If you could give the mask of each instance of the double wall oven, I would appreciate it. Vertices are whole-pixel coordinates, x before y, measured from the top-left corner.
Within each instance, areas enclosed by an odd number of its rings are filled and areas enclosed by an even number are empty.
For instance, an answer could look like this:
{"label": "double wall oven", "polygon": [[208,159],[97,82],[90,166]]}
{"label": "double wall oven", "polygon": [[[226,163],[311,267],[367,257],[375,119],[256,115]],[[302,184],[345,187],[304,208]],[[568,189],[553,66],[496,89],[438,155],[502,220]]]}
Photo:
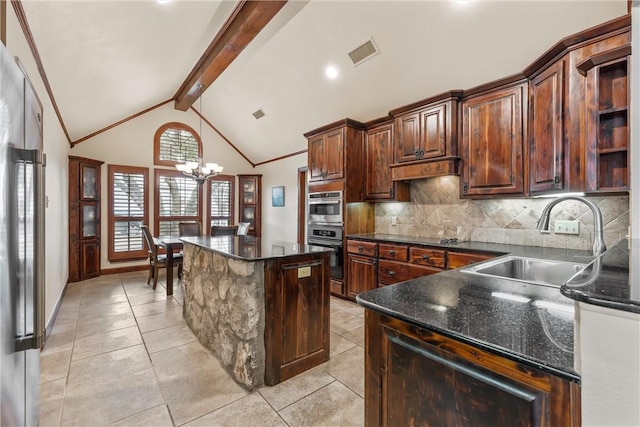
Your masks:
{"label": "double wall oven", "polygon": [[334,251],[331,255],[331,278],[341,280],[343,277],[344,253],[343,242],[343,199],[341,191],[332,191],[328,192],[321,192],[309,193],[308,200],[308,237],[307,241],[309,245],[321,246],[333,249]]}

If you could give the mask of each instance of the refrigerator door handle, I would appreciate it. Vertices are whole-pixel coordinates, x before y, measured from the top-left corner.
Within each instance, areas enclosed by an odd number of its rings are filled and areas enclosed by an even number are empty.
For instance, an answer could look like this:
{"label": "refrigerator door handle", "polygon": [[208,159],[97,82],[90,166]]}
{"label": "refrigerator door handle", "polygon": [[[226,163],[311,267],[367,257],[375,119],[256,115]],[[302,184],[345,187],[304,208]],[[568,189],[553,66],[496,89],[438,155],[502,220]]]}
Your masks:
{"label": "refrigerator door handle", "polygon": [[[27,149],[13,148],[15,162],[27,165],[31,165],[33,169],[32,178],[34,187],[27,197],[33,198],[28,202],[32,204],[34,210],[33,227],[33,241],[31,245],[25,244],[25,250],[31,249],[32,254],[25,254],[26,257],[32,257],[34,267],[39,265],[39,259],[42,255],[40,252],[41,245],[38,244],[39,234],[43,232],[39,219],[41,215],[39,211],[41,208],[39,201],[40,195],[44,161],[44,156],[40,149]],[[33,271],[33,284],[31,289],[26,289],[27,285],[27,280],[23,277],[22,284],[17,284],[24,287],[23,292],[33,292],[30,296],[33,304],[32,315],[32,319],[25,318],[25,328],[22,334],[16,331],[15,344],[15,351],[21,351],[31,349],[40,349],[42,342],[42,329],[40,326],[43,321],[43,316],[42,309],[44,289],[38,284],[42,282],[41,271]],[[29,320],[33,322],[30,329],[26,326],[30,324]],[[25,294],[25,298],[30,297]]]}

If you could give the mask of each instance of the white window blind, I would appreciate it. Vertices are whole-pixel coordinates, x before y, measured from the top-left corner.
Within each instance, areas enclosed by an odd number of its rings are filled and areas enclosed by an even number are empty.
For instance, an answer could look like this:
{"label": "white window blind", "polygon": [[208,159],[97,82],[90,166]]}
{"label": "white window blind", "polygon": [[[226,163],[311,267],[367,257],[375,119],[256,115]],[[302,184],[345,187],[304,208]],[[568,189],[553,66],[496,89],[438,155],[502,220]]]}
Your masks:
{"label": "white window blind", "polygon": [[139,258],[147,255],[142,234],[141,226],[147,222],[147,170],[143,168],[123,167],[110,165],[109,170],[110,195],[109,230],[110,247],[109,258],[113,260]]}
{"label": "white window blind", "polygon": [[210,225],[231,225],[233,222],[233,188],[234,182],[233,177],[221,177],[210,180]]}
{"label": "white window blind", "polygon": [[159,235],[179,236],[178,224],[181,222],[191,222],[199,220],[200,210],[198,184],[193,180],[189,178],[168,173],[164,173],[158,170],[159,176],[156,198],[158,199],[158,210],[157,215]]}
{"label": "white window blind", "polygon": [[160,136],[159,153],[159,159],[163,161],[173,161],[177,162],[192,161],[197,161],[199,149],[197,141],[195,137],[190,131],[184,129],[170,128],[164,131]]}

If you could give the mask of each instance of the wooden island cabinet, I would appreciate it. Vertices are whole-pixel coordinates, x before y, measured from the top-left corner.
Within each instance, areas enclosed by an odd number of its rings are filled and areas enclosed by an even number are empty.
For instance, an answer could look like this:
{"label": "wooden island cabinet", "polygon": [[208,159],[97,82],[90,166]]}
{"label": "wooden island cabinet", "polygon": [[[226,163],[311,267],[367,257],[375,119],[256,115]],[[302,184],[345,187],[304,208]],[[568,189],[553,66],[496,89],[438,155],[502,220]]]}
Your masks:
{"label": "wooden island cabinet", "polygon": [[368,427],[381,426],[437,425],[460,426],[580,426],[579,402],[580,392],[578,384],[459,341],[370,310],[365,310],[365,423]]}

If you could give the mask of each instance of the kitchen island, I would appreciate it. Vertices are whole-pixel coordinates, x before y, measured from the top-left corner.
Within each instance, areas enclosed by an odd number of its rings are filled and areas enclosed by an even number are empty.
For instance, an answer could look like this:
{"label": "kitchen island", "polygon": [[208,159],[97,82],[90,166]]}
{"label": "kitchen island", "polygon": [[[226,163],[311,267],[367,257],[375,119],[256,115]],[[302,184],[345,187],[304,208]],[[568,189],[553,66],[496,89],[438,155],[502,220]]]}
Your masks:
{"label": "kitchen island", "polygon": [[239,384],[250,390],[265,384],[273,385],[326,361],[329,357],[329,311],[330,249],[284,242],[270,241],[249,236],[183,237],[184,246],[183,277],[184,295],[183,316],[198,340],[218,358],[222,365]]}

